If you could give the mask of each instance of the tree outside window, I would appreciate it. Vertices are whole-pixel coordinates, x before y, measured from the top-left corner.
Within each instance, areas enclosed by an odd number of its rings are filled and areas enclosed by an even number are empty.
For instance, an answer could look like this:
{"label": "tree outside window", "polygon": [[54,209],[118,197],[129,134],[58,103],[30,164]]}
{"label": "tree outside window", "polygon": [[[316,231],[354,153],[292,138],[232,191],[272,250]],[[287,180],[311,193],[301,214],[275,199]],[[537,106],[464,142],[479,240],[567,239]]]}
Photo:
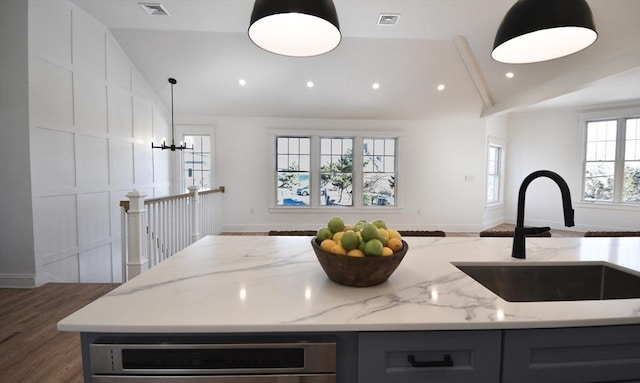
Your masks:
{"label": "tree outside window", "polygon": [[310,192],[310,173],[311,141],[310,137],[278,137],[276,141],[276,164],[277,196],[276,204],[279,206],[302,206],[309,205]]}
{"label": "tree outside window", "polygon": [[623,190],[622,201],[632,203],[640,203],[640,118],[626,120],[625,152]]}
{"label": "tree outside window", "polygon": [[345,137],[337,136],[331,137],[309,136],[305,137],[287,136],[276,136],[276,160],[276,206],[309,206],[313,207],[336,206],[347,207],[380,206],[396,206],[397,138],[364,138],[360,136]]}
{"label": "tree outside window", "polygon": [[396,139],[392,138],[363,138],[363,152],[363,206],[369,206],[374,205],[395,206],[396,166]]}
{"label": "tree outside window", "polygon": [[353,174],[353,138],[321,138],[320,161],[321,205],[328,205],[353,206],[352,194]]}

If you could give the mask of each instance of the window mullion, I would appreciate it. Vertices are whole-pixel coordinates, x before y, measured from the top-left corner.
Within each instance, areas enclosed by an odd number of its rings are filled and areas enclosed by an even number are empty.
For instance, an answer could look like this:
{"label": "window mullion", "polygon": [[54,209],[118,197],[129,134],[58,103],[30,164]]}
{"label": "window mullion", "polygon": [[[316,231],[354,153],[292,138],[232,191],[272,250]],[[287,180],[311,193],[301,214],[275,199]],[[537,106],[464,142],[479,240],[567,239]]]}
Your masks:
{"label": "window mullion", "polygon": [[614,193],[613,198],[614,202],[618,203],[622,202],[622,198],[624,177],[624,166],[625,134],[626,129],[625,124],[625,119],[622,118],[617,119],[616,140],[616,157],[614,171]]}
{"label": "window mullion", "polygon": [[311,137],[311,148],[310,167],[311,171],[310,178],[310,183],[309,188],[311,192],[310,205],[312,207],[319,207],[321,195],[320,190],[321,190],[320,185],[320,155],[321,157],[320,148],[320,137],[315,135]]}
{"label": "window mullion", "polygon": [[354,137],[353,152],[353,181],[352,196],[353,206],[356,208],[361,208],[363,205],[362,196],[363,178],[362,137],[360,136]]}

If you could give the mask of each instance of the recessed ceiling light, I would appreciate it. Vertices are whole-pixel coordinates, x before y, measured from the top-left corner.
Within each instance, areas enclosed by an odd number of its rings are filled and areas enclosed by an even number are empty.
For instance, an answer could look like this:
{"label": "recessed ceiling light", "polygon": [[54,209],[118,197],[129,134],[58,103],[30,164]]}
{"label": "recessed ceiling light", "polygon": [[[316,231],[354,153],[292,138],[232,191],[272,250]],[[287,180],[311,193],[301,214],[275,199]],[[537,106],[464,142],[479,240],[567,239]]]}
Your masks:
{"label": "recessed ceiling light", "polygon": [[377,83],[373,83],[372,86],[373,89],[376,90],[380,88],[380,84],[376,82]]}
{"label": "recessed ceiling light", "polygon": [[240,79],[239,78],[238,83],[241,86],[245,86],[246,84],[246,80],[244,79]]}
{"label": "recessed ceiling light", "polygon": [[441,84],[437,86],[437,90],[439,91],[443,91],[445,89],[445,85],[443,84]]}
{"label": "recessed ceiling light", "polygon": [[512,72],[508,72],[504,75],[508,78],[512,78],[514,77],[514,73]]}
{"label": "recessed ceiling light", "polygon": [[308,81],[306,84],[307,87],[310,88],[314,87],[314,83],[312,81]]}

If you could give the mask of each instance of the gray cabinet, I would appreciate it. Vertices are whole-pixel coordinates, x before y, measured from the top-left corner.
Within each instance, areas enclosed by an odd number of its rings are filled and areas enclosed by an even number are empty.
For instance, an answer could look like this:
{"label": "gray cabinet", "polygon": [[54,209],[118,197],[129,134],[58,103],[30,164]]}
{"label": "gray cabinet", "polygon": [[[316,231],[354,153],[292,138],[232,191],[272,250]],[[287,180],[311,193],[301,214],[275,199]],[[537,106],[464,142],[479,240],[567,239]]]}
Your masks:
{"label": "gray cabinet", "polygon": [[503,383],[512,383],[543,382],[548,383],[559,382],[563,383],[580,382],[611,382],[615,381],[640,382],[640,325],[619,326],[517,330],[505,330],[504,335],[503,364]]}
{"label": "gray cabinet", "polygon": [[358,382],[363,383],[416,383],[437,382],[441,383],[456,382],[498,382],[500,378],[501,331],[440,331],[418,332],[363,332],[359,334],[358,351]]}
{"label": "gray cabinet", "polygon": [[623,325],[617,326],[535,329],[446,331],[386,332],[358,332],[357,362],[358,382],[363,383],[493,382],[514,383],[551,383],[640,382],[640,325]]}

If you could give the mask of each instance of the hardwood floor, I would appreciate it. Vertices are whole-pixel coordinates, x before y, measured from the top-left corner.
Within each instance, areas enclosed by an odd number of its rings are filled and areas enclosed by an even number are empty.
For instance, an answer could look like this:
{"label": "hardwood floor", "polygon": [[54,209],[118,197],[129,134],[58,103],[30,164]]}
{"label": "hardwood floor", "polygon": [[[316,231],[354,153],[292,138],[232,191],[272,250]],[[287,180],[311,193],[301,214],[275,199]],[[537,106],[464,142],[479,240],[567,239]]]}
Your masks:
{"label": "hardwood floor", "polygon": [[79,335],[74,333],[59,332],[56,327],[58,321],[87,304],[115,288],[119,284],[66,284],[52,283],[33,289],[0,289],[0,383],[79,383],[83,381]]}

